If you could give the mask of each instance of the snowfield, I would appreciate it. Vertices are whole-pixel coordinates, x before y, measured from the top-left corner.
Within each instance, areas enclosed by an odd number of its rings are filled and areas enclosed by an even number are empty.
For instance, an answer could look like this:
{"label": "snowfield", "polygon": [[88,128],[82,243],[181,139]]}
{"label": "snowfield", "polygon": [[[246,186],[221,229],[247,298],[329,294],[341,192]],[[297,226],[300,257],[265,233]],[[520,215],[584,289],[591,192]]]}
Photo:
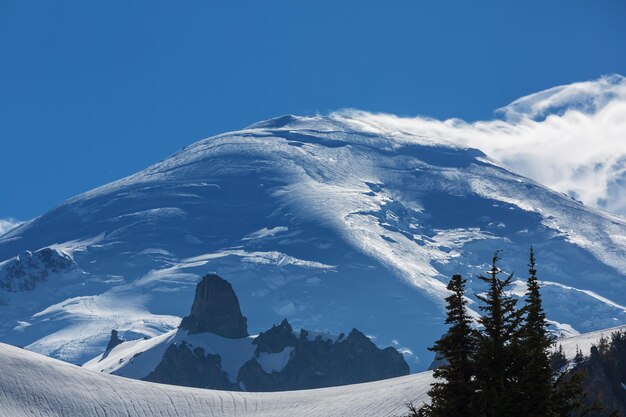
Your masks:
{"label": "snowfield", "polygon": [[423,373],[371,383],[312,390],[269,393],[245,393],[196,389],[143,382],[91,371],[12,346],[0,344],[0,361],[2,368],[0,375],[0,415],[4,417],[150,417],[167,416],[230,417],[257,416],[261,417],[300,416],[322,417],[327,416],[402,416],[406,411],[405,402],[412,400],[420,402],[426,399],[426,392],[432,379],[430,371]]}
{"label": "snowfield", "polygon": [[[158,384],[134,380],[86,369],[5,344],[0,344],[0,415],[4,417],[112,417],[197,416],[232,417],[255,416],[278,417],[282,416],[339,417],[367,416],[378,417],[399,417],[406,413],[405,402],[410,401],[420,404],[428,399],[427,392],[433,380],[431,372],[424,372],[403,377],[361,384],[312,390],[269,393],[252,393],[206,390]],[[587,354],[592,343],[596,343],[602,335],[608,336],[614,330],[625,330],[626,326],[580,335],[560,341],[568,358],[573,359],[577,345]]]}
{"label": "snowfield", "polygon": [[610,338],[611,333],[618,331],[626,331],[626,326],[616,326],[616,327],[578,335],[574,337],[565,338],[561,340],[557,341],[557,345],[561,345],[568,360],[573,360],[577,349],[578,349],[582,352],[584,356],[588,356],[592,345],[597,344],[601,337]]}

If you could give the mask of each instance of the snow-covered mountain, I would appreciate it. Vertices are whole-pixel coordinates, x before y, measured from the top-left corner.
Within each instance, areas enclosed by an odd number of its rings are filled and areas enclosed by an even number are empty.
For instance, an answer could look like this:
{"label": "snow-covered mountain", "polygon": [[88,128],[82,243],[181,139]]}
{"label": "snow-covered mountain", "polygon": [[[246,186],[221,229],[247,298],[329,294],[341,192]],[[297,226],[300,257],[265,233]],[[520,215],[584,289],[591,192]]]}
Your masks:
{"label": "snow-covered mountain", "polygon": [[[427,393],[433,380],[431,371],[380,381],[337,387],[309,390],[269,393],[256,393],[217,391],[165,385],[133,380],[96,372],[68,364],[11,346],[0,344],[0,362],[3,366],[0,376],[0,415],[8,417],[30,417],[79,416],[83,417],[152,416],[211,416],[215,417],[244,416],[309,416],[344,417],[356,415],[378,417],[404,415],[407,410],[404,404],[409,401],[419,404],[428,400]],[[598,332],[578,336],[563,341],[566,355],[573,360],[577,345],[587,354],[591,342],[597,342],[603,333]]]}
{"label": "snow-covered mountain", "polygon": [[[425,348],[443,332],[442,301],[448,276],[458,272],[470,278],[484,270],[495,249],[504,249],[502,267],[524,279],[528,247],[535,244],[549,318],[565,333],[590,331],[626,323],[626,220],[589,207],[516,174],[476,150],[460,147],[442,138],[427,137],[379,128],[376,124],[345,115],[327,117],[282,117],[197,142],[139,173],[72,198],[42,216],[25,223],[0,237],[0,308],[5,319],[0,324],[0,340],[74,363],[82,363],[104,351],[111,329],[118,329],[124,339],[158,336],[177,327],[191,303],[196,282],[207,272],[217,272],[231,282],[240,299],[250,332],[256,333],[287,317],[292,325],[338,334],[356,326],[382,345],[392,345],[404,352],[413,369],[425,369],[433,357]],[[37,253],[58,261],[48,268]],[[469,283],[471,292],[482,290],[475,279]],[[26,276],[31,281],[27,289],[21,283]],[[513,289],[521,294],[522,284]],[[25,274],[10,273],[17,268]]]}

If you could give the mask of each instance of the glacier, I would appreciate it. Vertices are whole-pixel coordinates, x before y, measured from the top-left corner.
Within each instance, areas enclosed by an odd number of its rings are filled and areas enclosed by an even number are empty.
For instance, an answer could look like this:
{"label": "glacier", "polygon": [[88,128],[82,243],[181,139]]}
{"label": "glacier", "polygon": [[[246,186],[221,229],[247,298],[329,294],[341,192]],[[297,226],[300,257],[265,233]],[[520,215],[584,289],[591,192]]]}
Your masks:
{"label": "glacier", "polygon": [[[202,140],[136,174],[73,197],[43,215],[22,224],[0,236],[0,280],[22,254],[46,250],[56,258],[68,260],[68,271],[51,271],[27,291],[18,291],[20,276],[11,276],[11,285],[0,290],[0,341],[80,365],[102,353],[112,329],[117,329],[125,340],[157,337],[175,329],[191,303],[196,282],[206,273],[217,272],[233,284],[253,334],[287,318],[294,327],[305,327],[334,335],[357,327],[382,346],[392,345],[402,351],[414,371],[426,369],[433,358],[427,348],[443,331],[445,284],[453,272],[467,276],[470,308],[477,310],[474,294],[483,290],[475,275],[485,271],[495,249],[504,249],[501,267],[523,280],[526,276],[526,261],[530,244],[535,246],[547,313],[556,330],[569,335],[626,324],[626,220],[586,205],[522,176],[477,150],[440,138],[386,129],[348,114],[326,116],[284,116]],[[522,283],[518,281],[513,290],[521,296]]]}

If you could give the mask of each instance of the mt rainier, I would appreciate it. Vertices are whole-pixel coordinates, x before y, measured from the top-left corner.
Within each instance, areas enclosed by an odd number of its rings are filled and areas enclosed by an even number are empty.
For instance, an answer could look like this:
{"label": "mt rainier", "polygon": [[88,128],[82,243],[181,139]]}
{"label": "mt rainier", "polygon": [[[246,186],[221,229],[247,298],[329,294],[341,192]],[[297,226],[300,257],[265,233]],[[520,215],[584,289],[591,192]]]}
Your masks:
{"label": "mt rainier", "polygon": [[[0,237],[0,310],[5,318],[0,325],[0,340],[67,361],[81,364],[103,352],[112,328],[128,339],[157,336],[177,327],[190,306],[197,280],[208,272],[217,272],[231,282],[240,299],[251,331],[256,333],[287,317],[292,325],[338,334],[359,327],[381,345],[393,345],[403,352],[413,370],[426,369],[433,356],[425,349],[444,331],[442,299],[446,296],[445,283],[452,272],[467,276],[470,296],[483,290],[475,275],[484,271],[495,249],[504,249],[502,267],[524,280],[529,245],[536,247],[547,313],[555,328],[568,335],[626,324],[626,220],[590,207],[513,172],[476,149],[461,147],[450,141],[389,130],[354,116],[338,114],[326,117],[281,117],[199,141],[141,172],[74,197],[41,216],[16,227]],[[523,281],[518,281],[513,291],[523,294]]]}

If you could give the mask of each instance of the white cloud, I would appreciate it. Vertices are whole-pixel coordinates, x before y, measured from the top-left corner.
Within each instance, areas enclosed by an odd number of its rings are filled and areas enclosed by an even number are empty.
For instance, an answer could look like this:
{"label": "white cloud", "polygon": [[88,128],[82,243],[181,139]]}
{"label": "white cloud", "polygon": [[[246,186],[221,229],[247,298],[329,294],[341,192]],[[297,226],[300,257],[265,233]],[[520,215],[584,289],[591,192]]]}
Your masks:
{"label": "white cloud", "polygon": [[13,228],[23,223],[23,222],[11,218],[7,218],[5,219],[0,219],[0,236],[4,235],[7,232]]}
{"label": "white cloud", "polygon": [[558,191],[566,193],[582,201],[586,204],[626,216],[626,78],[618,75],[611,75],[595,80],[556,87],[521,98],[496,111],[502,117],[491,120],[468,123],[458,119],[438,120],[421,117],[406,118],[385,114],[375,114],[351,110],[335,113],[332,117],[354,119],[380,132],[391,132],[399,130],[413,134],[449,140],[459,145],[477,148],[520,173]]}

